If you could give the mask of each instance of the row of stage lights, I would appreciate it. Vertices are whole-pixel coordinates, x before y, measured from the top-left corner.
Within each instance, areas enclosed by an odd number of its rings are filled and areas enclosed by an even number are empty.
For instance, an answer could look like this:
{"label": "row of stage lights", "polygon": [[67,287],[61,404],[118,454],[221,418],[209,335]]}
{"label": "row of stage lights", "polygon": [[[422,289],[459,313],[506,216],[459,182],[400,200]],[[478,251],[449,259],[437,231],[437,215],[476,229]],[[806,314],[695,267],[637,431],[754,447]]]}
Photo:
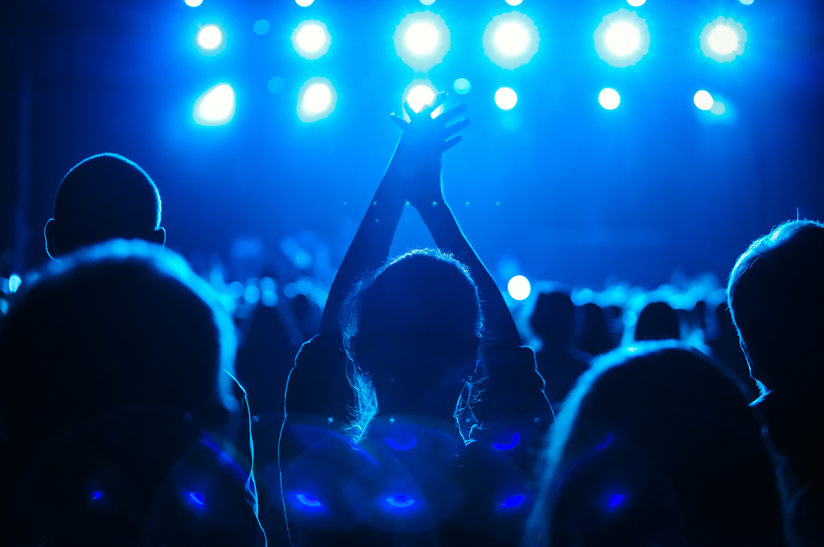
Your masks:
{"label": "row of stage lights", "polygon": [[[429,11],[408,14],[398,25],[394,35],[395,49],[401,59],[417,72],[423,73],[442,61],[450,46],[449,28],[441,17]],[[491,61],[503,68],[513,70],[529,62],[537,52],[540,40],[537,27],[527,15],[518,11],[495,16],[487,26],[483,35],[483,50]],[[600,58],[612,66],[621,68],[637,64],[649,50],[650,34],[646,22],[634,12],[622,8],[604,17],[594,33],[595,50]],[[720,17],[706,24],[699,37],[701,50],[709,58],[721,63],[730,62],[743,53],[747,35],[741,23],[725,17]],[[335,108],[337,97],[333,84],[325,78],[312,78],[303,85],[298,94],[297,116],[304,122],[313,122],[327,117]],[[234,116],[236,97],[233,89],[228,83],[221,83],[204,92],[195,102],[194,119],[200,125],[224,125]],[[332,40],[325,23],[315,20],[305,20],[294,29],[291,36],[292,45],[298,54],[308,60],[317,59],[328,53]],[[197,46],[204,54],[216,55],[224,49],[226,42],[224,32],[215,22],[201,25],[196,37]],[[431,101],[438,91],[427,79],[416,79],[405,89],[403,97],[417,112]],[[725,114],[725,106],[704,89],[694,94],[694,104],[698,109],[717,115]],[[518,103],[518,94],[510,87],[500,87],[495,91],[494,102],[502,110],[512,110]],[[598,102],[605,110],[615,110],[621,103],[620,93],[615,88],[603,88],[598,95]],[[457,78],[452,87],[457,94],[470,93],[471,84],[466,78]],[[270,22],[260,19],[252,26],[255,34],[264,35],[269,32]],[[272,78],[269,83],[270,92],[280,92],[285,84],[281,78]],[[626,0],[633,8],[643,5],[646,0]],[[299,6],[309,6],[314,0],[296,0]],[[185,0],[188,5],[197,7],[203,0]],[[511,5],[519,5],[521,0],[506,0]],[[743,4],[751,4],[753,0],[739,0]],[[421,0],[426,6],[435,0]]]}

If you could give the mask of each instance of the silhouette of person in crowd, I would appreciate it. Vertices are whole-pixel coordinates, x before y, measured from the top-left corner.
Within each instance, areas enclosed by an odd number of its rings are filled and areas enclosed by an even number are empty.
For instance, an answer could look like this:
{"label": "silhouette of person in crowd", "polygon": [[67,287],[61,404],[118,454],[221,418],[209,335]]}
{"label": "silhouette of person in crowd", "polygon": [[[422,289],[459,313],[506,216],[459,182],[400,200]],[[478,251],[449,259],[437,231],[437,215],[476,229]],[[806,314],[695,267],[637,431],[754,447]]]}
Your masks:
{"label": "silhouette of person in crowd", "polygon": [[819,432],[824,419],[824,400],[819,393],[824,376],[824,346],[821,342],[824,324],[824,225],[816,221],[798,220],[781,224],[766,235],[754,241],[738,259],[730,275],[727,292],[729,306],[752,376],[759,384],[761,396],[752,404],[767,426],[770,442],[783,459],[780,473],[793,515],[793,529],[802,545],[820,545],[824,540],[824,526],[820,517],[824,512],[824,440]]}
{"label": "silhouette of person in crowd", "polygon": [[647,303],[639,314],[635,327],[634,338],[637,341],[672,340],[677,340],[681,339],[680,323],[677,313],[668,303],[660,301]]}
{"label": "silhouette of person in crowd", "polygon": [[51,258],[55,258],[83,247],[113,239],[140,239],[161,245],[165,244],[166,232],[161,226],[161,200],[156,186],[147,173],[134,162],[118,154],[104,153],[86,158],[69,170],[59,185],[54,204],[54,216],[45,225],[44,233],[47,252]]}

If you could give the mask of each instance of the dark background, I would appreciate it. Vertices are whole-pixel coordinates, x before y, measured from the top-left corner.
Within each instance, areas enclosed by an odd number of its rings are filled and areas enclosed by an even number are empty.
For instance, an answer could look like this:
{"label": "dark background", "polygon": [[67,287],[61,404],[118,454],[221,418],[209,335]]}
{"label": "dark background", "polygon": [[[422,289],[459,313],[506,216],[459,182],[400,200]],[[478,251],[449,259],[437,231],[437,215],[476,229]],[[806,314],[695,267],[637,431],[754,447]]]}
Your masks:
{"label": "dark background", "polygon": [[[284,252],[284,238],[311,233],[328,244],[331,268],[339,262],[393,149],[398,132],[387,116],[400,108],[401,94],[416,74],[397,57],[391,36],[406,14],[428,9],[442,16],[451,31],[451,47],[444,60],[427,75],[439,89],[449,89],[455,78],[467,77],[474,87],[464,98],[472,123],[460,145],[445,158],[446,193],[473,244],[502,284],[513,273],[595,288],[616,279],[650,287],[669,280],[676,271],[691,277],[708,271],[723,279],[747,243],[789,217],[824,218],[822,108],[822,8],[816,0],[757,1],[748,7],[734,1],[651,1],[637,9],[618,1],[539,2],[527,0],[515,9],[500,0],[437,1],[428,8],[415,1],[318,1],[307,9],[288,1],[209,0],[192,9],[181,0],[102,1],[5,0],[2,11],[2,122],[0,225],[1,275],[34,267],[45,261],[41,229],[49,215],[56,186],[67,169],[88,155],[106,151],[122,153],[144,167],[161,189],[169,245],[197,263],[229,257],[239,238],[262,250],[265,262]],[[480,37],[491,17],[514,9],[530,15],[542,35],[538,52],[530,62],[515,71],[498,68],[484,55]],[[614,69],[596,56],[592,34],[603,16],[623,7],[645,18],[651,34],[649,53],[634,66]],[[745,52],[731,63],[718,63],[703,56],[698,38],[704,25],[721,15],[741,21],[749,34]],[[220,82],[229,82],[238,94],[234,121],[221,127],[200,127],[192,119],[193,102],[204,90]],[[338,92],[337,109],[325,120],[303,124],[296,115],[297,91],[312,76],[329,77]],[[291,30],[304,18],[325,21],[333,38],[331,48],[323,58],[310,62],[296,55],[290,41]],[[198,25],[217,21],[227,33],[227,48],[216,56],[202,55],[194,45]],[[729,114],[719,119],[696,110],[691,97],[700,88],[725,96]],[[398,249],[428,243],[413,213],[404,217]],[[514,111],[502,112],[492,101],[494,90],[504,84],[516,89],[520,100]],[[606,85],[621,91],[622,105],[611,113],[598,106],[597,93]],[[272,28],[264,37],[253,34],[252,25],[257,19],[269,19]],[[271,94],[266,84],[274,75],[285,79],[284,90]]]}

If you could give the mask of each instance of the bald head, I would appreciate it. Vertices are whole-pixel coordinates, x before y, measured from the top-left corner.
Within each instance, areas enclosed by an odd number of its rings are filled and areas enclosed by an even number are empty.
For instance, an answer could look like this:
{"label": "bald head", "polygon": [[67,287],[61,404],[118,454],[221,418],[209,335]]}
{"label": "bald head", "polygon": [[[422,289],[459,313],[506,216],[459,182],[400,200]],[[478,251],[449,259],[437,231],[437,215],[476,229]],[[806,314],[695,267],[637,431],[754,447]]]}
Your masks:
{"label": "bald head", "polygon": [[124,239],[140,239],[160,244],[165,243],[165,230],[160,226],[161,202],[157,188],[147,173],[135,163],[120,155],[107,153],[92,156],[75,165],[64,177],[60,184],[55,201],[54,218],[50,219],[45,228],[47,252],[53,258],[89,245],[117,238]]}

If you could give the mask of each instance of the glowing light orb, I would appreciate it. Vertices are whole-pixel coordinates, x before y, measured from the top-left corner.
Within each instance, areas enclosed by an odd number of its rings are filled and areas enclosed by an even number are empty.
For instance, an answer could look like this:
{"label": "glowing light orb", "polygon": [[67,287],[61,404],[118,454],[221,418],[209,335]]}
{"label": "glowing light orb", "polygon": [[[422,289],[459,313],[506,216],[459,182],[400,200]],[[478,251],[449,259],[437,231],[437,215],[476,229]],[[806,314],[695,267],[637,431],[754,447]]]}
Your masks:
{"label": "glowing light orb", "polygon": [[198,45],[203,51],[212,52],[220,48],[223,43],[224,38],[222,30],[216,24],[206,24],[198,32],[196,40]]}
{"label": "glowing light orb", "polygon": [[436,95],[436,90],[431,84],[425,83],[419,83],[410,87],[404,96],[404,101],[409,103],[410,106],[414,112],[419,112],[425,107],[432,103]]}
{"label": "glowing light orb", "polygon": [[192,7],[197,7],[201,5],[203,1],[204,0],[184,0],[186,5]]}
{"label": "glowing light orb", "polygon": [[315,0],[295,0],[296,4],[301,7],[307,7],[312,5],[314,1]]}
{"label": "glowing light orb", "polygon": [[428,6],[433,4],[435,0],[420,0],[421,2],[421,4]]}
{"label": "glowing light orb", "polygon": [[408,495],[404,494],[395,494],[397,495],[388,496],[385,501],[391,506],[396,508],[405,509],[412,506],[417,502],[414,498]]}
{"label": "glowing light orb", "polygon": [[517,6],[521,4],[522,2],[522,0],[505,0],[508,5],[513,6]]}
{"label": "glowing light orb", "polygon": [[327,117],[334,109],[336,101],[336,94],[334,88],[328,80],[321,78],[315,78],[306,82],[299,92],[299,97],[298,114],[301,120],[305,122],[312,122]]}
{"label": "glowing light orb", "polygon": [[644,4],[646,0],[627,0],[628,4],[633,7],[639,7],[643,5]]}
{"label": "glowing light orb", "polygon": [[403,61],[412,68],[421,71],[425,71],[441,62],[450,47],[450,33],[443,19],[439,16],[428,11],[409,14],[403,18],[397,28],[394,35],[394,42],[396,51]]}
{"label": "glowing light orb", "polygon": [[493,444],[493,448],[500,451],[506,451],[514,449],[518,445],[520,438],[519,432],[514,431],[506,431],[497,436]]}
{"label": "glowing light orb", "polygon": [[593,36],[596,51],[600,58],[612,66],[621,68],[635,64],[649,51],[650,35],[646,22],[635,13],[622,8],[605,16],[597,27]]}
{"label": "glowing light orb", "polygon": [[303,505],[310,508],[318,508],[322,506],[322,503],[316,498],[308,494],[302,493],[297,493],[296,496],[297,500]]}
{"label": "glowing light orb", "polygon": [[404,39],[406,45],[411,52],[417,55],[426,55],[432,53],[437,47],[439,40],[438,32],[434,25],[429,22],[424,21],[411,24],[405,34]]}
{"label": "glowing light orb", "polygon": [[604,109],[611,110],[615,110],[620,105],[621,99],[619,94],[614,88],[604,88],[599,94],[598,99],[599,103]]}
{"label": "glowing light orb", "polygon": [[253,32],[257,35],[263,35],[267,34],[270,29],[270,25],[269,21],[264,19],[260,19],[255,22],[253,26]]}
{"label": "glowing light orb", "polygon": [[710,93],[705,90],[700,90],[694,94],[694,104],[698,109],[706,111],[711,109],[714,102],[713,98]]}
{"label": "glowing light orb", "polygon": [[14,293],[18,291],[22,283],[22,279],[20,275],[16,274],[11,274],[8,280],[8,288],[10,293]]}
{"label": "glowing light orb", "polygon": [[483,37],[484,50],[488,58],[502,68],[513,69],[523,65],[530,61],[537,52],[540,39],[537,28],[532,20],[527,16],[517,11],[495,16],[486,28]]}
{"label": "glowing light orb", "polygon": [[194,505],[200,507],[204,506],[205,502],[203,494],[196,492],[188,492],[188,498],[189,502]]}
{"label": "glowing light orb", "polygon": [[700,36],[701,51],[708,57],[720,62],[729,62],[743,53],[747,38],[747,34],[742,24],[728,18],[719,17],[704,27]]}
{"label": "glowing light orb", "polygon": [[469,93],[471,90],[471,83],[468,79],[464,78],[459,78],[454,81],[453,85],[453,89],[454,89],[456,93],[463,95]]}
{"label": "glowing light orb", "polygon": [[204,92],[195,102],[193,116],[196,123],[206,126],[217,126],[227,124],[233,117],[235,112],[236,102],[236,97],[235,92],[229,84],[221,83]]}
{"label": "glowing light orb", "polygon": [[524,300],[529,297],[531,290],[531,285],[528,279],[522,275],[514,275],[509,281],[507,285],[507,290],[510,296],[514,299],[520,301]]}
{"label": "glowing light orb", "polygon": [[506,111],[510,110],[516,106],[518,99],[517,93],[511,87],[500,87],[495,93],[494,99],[497,106],[501,109]]}
{"label": "glowing light orb", "polygon": [[521,505],[525,500],[526,496],[522,494],[517,494],[507,498],[501,503],[499,507],[503,509],[512,509],[517,507]]}
{"label": "glowing light orb", "polygon": [[625,494],[614,494],[609,497],[608,504],[608,509],[613,509],[622,503],[625,498]]}
{"label": "glowing light orb", "polygon": [[319,21],[310,20],[302,22],[294,31],[292,35],[292,42],[295,49],[298,54],[307,59],[316,59],[324,55],[329,49],[331,42],[330,35],[325,25]]}

